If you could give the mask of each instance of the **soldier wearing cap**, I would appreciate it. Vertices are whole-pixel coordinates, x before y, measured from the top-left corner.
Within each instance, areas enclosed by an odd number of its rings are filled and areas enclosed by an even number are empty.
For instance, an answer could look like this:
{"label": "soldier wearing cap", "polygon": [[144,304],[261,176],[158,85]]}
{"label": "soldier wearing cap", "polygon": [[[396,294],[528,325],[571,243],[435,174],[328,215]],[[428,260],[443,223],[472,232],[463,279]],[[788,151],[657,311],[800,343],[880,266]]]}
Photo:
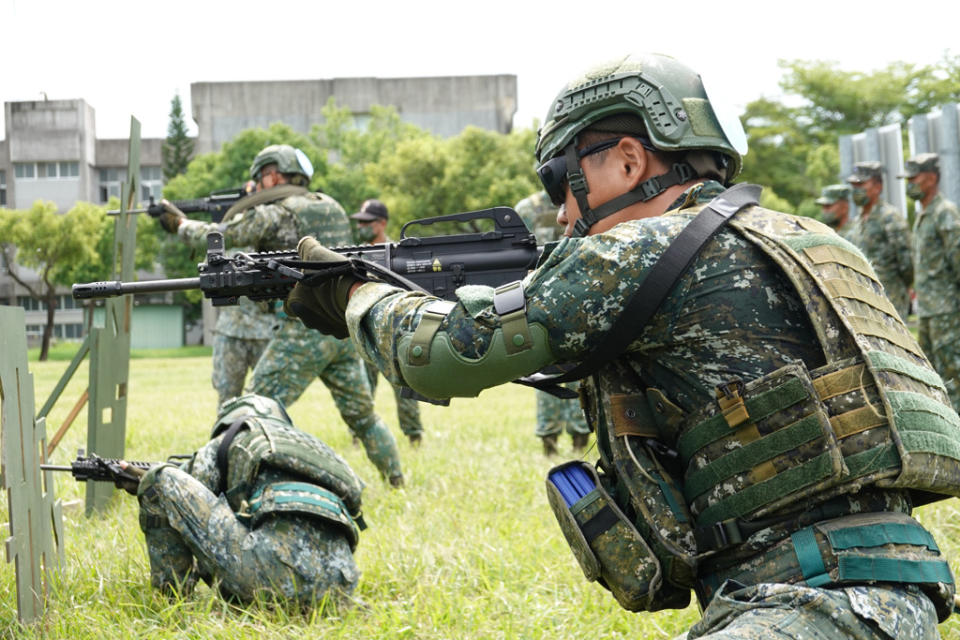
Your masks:
{"label": "soldier wearing cap", "polygon": [[[168,201],[162,200],[165,210],[158,220],[165,230],[174,233],[190,246],[205,247],[207,233],[220,231],[229,245],[254,247],[258,251],[290,249],[304,234],[315,234],[331,246],[349,245],[352,241],[349,221],[341,205],[330,196],[307,190],[313,171],[312,163],[302,151],[289,145],[269,145],[259,152],[250,167],[250,177],[257,182],[256,192],[238,201],[224,216],[226,223],[216,224],[188,219]],[[248,386],[252,393],[273,398],[288,408],[318,376],[329,389],[341,416],[353,434],[362,441],[368,457],[395,487],[404,483],[395,439],[383,420],[375,413],[372,396],[361,359],[349,341],[319,334],[305,327],[299,320],[280,314],[279,325],[257,363]]]}
{"label": "soldier wearing cap", "polygon": [[[960,495],[960,421],[942,385],[861,252],[816,220],[759,207],[760,187],[733,183],[747,149],[743,128],[712,99],[698,73],[666,55],[621,56],[575,77],[552,101],[537,140],[538,174],[569,236],[550,248],[527,278],[499,287],[462,287],[453,302],[348,275],[317,288],[296,285],[285,305],[321,331],[349,331],[357,347],[392,380],[431,398],[465,397],[563,362],[576,367],[551,382],[581,379],[585,414],[596,435],[598,462],[576,460],[554,467],[546,481],[549,503],[586,577],[608,588],[621,605],[633,611],[686,607],[693,589],[704,613],[687,638],[886,638],[932,640],[953,606],[954,580],[934,538],[909,512],[921,501]],[[306,237],[298,246],[302,258],[342,267],[344,258]]]}
{"label": "soldier wearing cap", "polygon": [[[388,208],[378,199],[367,199],[361,206],[358,212],[349,217],[357,221],[356,237],[359,242],[367,244],[381,244],[391,241],[386,234],[386,229],[389,218]],[[414,447],[419,446],[422,441],[423,432],[418,403],[415,399],[402,397],[400,388],[392,384],[395,397],[400,428]],[[366,371],[371,390],[375,392],[378,378],[378,371],[373,364],[365,362]]]}
{"label": "soldier wearing cap", "polygon": [[860,207],[860,215],[851,226],[847,239],[857,245],[867,257],[885,287],[886,293],[902,318],[907,318],[910,310],[910,298],[909,293],[913,280],[913,263],[910,234],[906,220],[894,206],[879,199],[883,190],[883,167],[878,161],[856,162],[854,173],[846,179],[851,184],[854,203]]}
{"label": "soldier wearing cap", "polygon": [[940,171],[938,154],[924,153],[907,160],[903,177],[908,180],[907,195],[920,203],[921,208],[914,222],[914,267],[918,320],[918,335],[920,344],[945,382],[950,393],[954,408],[960,410],[960,214],[956,205],[943,197],[939,190]]}
{"label": "soldier wearing cap", "polygon": [[814,201],[822,207],[822,221],[835,230],[839,234],[844,236],[848,233],[849,211],[850,207],[849,198],[852,190],[847,184],[833,184],[822,188],[821,196]]}
{"label": "soldier wearing cap", "polygon": [[[590,429],[586,423],[578,399],[559,398],[544,391],[536,390],[537,424],[534,434],[542,440],[544,454],[548,456],[557,455],[559,435],[565,432],[571,435],[574,452],[582,450],[588,445]],[[558,207],[554,206],[545,190],[531,195],[517,203],[514,209],[537,239],[537,243],[541,246],[561,240],[563,229],[557,222]],[[577,385],[568,384],[566,388],[575,389]]]}

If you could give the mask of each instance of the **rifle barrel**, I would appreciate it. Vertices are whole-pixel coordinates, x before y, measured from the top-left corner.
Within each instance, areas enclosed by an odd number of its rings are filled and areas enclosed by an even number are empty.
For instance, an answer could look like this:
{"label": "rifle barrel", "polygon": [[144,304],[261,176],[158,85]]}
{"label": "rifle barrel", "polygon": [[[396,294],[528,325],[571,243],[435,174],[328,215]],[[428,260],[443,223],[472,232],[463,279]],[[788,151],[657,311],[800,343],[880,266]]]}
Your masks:
{"label": "rifle barrel", "polygon": [[126,294],[166,292],[172,291],[196,289],[200,287],[200,277],[191,278],[165,279],[132,282],[108,281],[74,284],[72,288],[72,295],[74,299],[88,299],[114,297]]}
{"label": "rifle barrel", "polygon": [[40,466],[41,470],[59,471],[72,472],[72,467],[68,466],[59,465],[41,464]]}

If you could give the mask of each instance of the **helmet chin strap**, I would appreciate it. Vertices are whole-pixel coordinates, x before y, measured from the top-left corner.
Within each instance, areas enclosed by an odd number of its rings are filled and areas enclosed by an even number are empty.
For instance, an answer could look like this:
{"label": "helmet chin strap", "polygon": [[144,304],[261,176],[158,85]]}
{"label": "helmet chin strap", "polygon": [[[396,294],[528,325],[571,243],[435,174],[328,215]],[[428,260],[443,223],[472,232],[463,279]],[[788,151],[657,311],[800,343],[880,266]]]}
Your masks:
{"label": "helmet chin strap", "polygon": [[584,176],[574,141],[565,148],[564,155],[566,160],[567,180],[578,204],[580,217],[575,224],[573,232],[574,237],[585,237],[589,232],[590,228],[602,219],[637,202],[645,202],[655,197],[674,185],[683,184],[697,177],[695,170],[685,161],[675,163],[669,171],[643,181],[631,190],[600,205],[592,210],[587,201],[589,189]]}

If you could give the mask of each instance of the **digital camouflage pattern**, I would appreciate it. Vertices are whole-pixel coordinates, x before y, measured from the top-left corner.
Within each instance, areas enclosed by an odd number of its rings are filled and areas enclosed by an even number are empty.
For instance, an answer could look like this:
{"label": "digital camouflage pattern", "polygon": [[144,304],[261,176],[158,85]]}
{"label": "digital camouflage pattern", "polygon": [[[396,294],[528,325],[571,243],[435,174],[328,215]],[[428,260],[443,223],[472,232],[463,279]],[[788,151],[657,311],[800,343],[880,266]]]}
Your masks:
{"label": "digital camouflage pattern", "polygon": [[902,318],[906,319],[910,309],[909,291],[913,283],[913,264],[911,235],[905,219],[896,208],[888,203],[878,200],[867,217],[862,214],[849,225],[849,230],[844,237],[859,247],[869,260],[884,286],[887,296],[893,303]]}
{"label": "digital camouflage pattern", "polygon": [[[860,355],[849,342],[831,346],[820,343],[841,338],[839,320],[823,300],[804,298],[782,269],[742,232],[726,226],[715,235],[673,287],[671,293],[628,349],[629,357],[608,364],[585,384],[587,417],[598,436],[599,450],[604,469],[613,459],[616,428],[637,428],[632,416],[651,412],[662,444],[675,449],[684,417],[717,403],[717,387],[736,378],[750,382],[792,364],[797,370],[825,365],[825,349],[850,350],[843,357]],[[577,362],[598,347],[638,283],[703,204],[723,189],[719,184],[708,182],[688,190],[667,215],[623,222],[603,233],[581,238],[565,238],[524,281],[526,315],[530,328],[544,328],[548,347],[524,363],[524,370],[515,370],[505,361],[498,370],[501,379],[487,379],[486,385],[501,383],[555,362]],[[370,282],[357,289],[346,312],[351,335],[360,350],[396,383],[406,383],[405,373],[417,376],[419,392],[430,396],[433,381],[442,389],[444,381],[423,374],[407,359],[410,340],[431,297]],[[448,339],[453,351],[466,359],[482,359],[502,330],[501,320],[491,306],[492,293],[477,287],[458,290],[459,301],[445,317],[432,344]],[[638,528],[647,517],[649,540],[695,551],[690,528],[676,527],[682,514],[645,495],[634,504],[637,510],[655,508],[661,512],[637,519]],[[876,489],[879,498],[867,491],[845,495],[844,511],[823,518],[870,510],[878,499],[883,505],[900,491]],[[811,220],[802,223],[797,242],[804,243],[807,223],[818,233],[856,255],[856,250],[832,234],[826,226]],[[794,525],[778,532],[756,532],[754,553],[796,529]],[[689,588],[682,563],[669,574],[675,591]],[[833,494],[811,496],[800,511],[817,513],[815,505]],[[638,475],[624,455],[618,460],[617,472]],[[784,215],[756,208],[755,221]],[[720,563],[731,558],[729,549],[712,557]],[[675,601],[664,606],[683,606],[684,598],[667,593]],[[863,445],[860,437],[848,438],[851,449]],[[922,629],[935,631],[935,617]],[[745,609],[762,609],[762,603],[746,605]],[[823,324],[812,326],[811,315]]]}
{"label": "digital camouflage pattern", "polygon": [[[395,439],[380,417],[374,413],[372,396],[362,362],[348,341],[326,336],[306,327],[299,320],[284,318],[260,358],[248,386],[251,392],[274,398],[289,407],[318,376],[329,389],[341,415],[350,429],[363,443],[368,456],[386,478],[399,478],[402,474]],[[328,195],[293,189],[295,193],[274,201],[256,205],[221,225],[189,220],[183,222],[177,231],[183,239],[194,246],[205,247],[207,232],[221,230],[228,245],[254,247],[257,252],[295,248],[301,236],[311,235],[326,246],[334,247],[352,244],[349,220],[340,204]],[[292,189],[280,187],[277,193],[288,193]]]}
{"label": "digital camouflage pattern", "polygon": [[[571,434],[589,434],[589,428],[585,423],[578,399],[562,399],[538,390],[536,394],[537,410],[537,423],[535,435],[539,437],[558,435],[564,432]],[[522,200],[515,206],[515,210],[527,226],[535,235],[539,246],[560,240],[563,236],[563,228],[557,222],[556,216],[559,208],[552,204],[546,191],[541,191]],[[565,387],[576,390],[579,384],[569,384]]]}
{"label": "digital camouflage pattern", "polygon": [[[169,465],[153,468],[141,481],[138,493],[141,527],[144,531],[151,568],[151,582],[155,588],[189,592],[198,578],[218,587],[223,596],[248,602],[260,597],[290,600],[307,607],[326,597],[339,601],[352,592],[359,578],[350,543],[341,528],[322,519],[294,513],[287,513],[269,518],[251,529],[246,517],[233,511],[220,491],[221,479],[215,458],[222,434],[200,449],[185,466],[191,472]],[[261,484],[303,479],[268,467],[256,477]]]}
{"label": "digital camouflage pattern", "polygon": [[249,392],[275,399],[286,407],[291,406],[314,380],[319,378],[329,390],[342,418],[350,430],[362,443],[368,457],[386,480],[402,476],[399,454],[395,438],[381,417],[375,413],[372,395],[364,366],[349,339],[339,340],[305,327],[299,320],[287,317],[280,320],[280,327],[259,360],[248,386]]}
{"label": "digital camouflage pattern", "polygon": [[[405,398],[401,396],[401,388],[391,385],[393,390],[397,408],[398,421],[401,431],[409,438],[416,440],[422,437],[423,429],[421,421],[418,401],[412,398]],[[379,373],[374,365],[364,362],[367,378],[372,394],[375,394]]]}
{"label": "digital camouflage pattern", "polygon": [[811,588],[806,586],[766,583],[746,587],[728,582],[703,613],[703,617],[684,637],[688,640],[699,638],[707,640],[833,640],[841,639],[910,640],[934,640],[940,637],[936,627],[937,616],[931,602],[914,588],[894,586],[855,586],[838,589]]}
{"label": "digital camouflage pattern", "polygon": [[955,409],[960,410],[960,213],[955,205],[938,193],[916,218],[914,228],[915,286],[919,321],[918,334],[920,345],[944,380]]}

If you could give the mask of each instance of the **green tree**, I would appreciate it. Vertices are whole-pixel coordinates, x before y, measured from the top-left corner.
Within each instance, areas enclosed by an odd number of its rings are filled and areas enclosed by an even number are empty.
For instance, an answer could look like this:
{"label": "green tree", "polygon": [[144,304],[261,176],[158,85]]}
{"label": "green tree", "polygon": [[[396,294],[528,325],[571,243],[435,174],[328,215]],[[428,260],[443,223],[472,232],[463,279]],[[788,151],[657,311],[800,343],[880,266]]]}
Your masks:
{"label": "green tree", "polygon": [[836,152],[839,136],[856,133],[872,127],[904,122],[914,115],[927,112],[937,105],[960,99],[960,56],[946,56],[930,66],[896,62],[871,72],[842,70],[835,62],[796,60],[778,62],[784,73],[780,85],[787,95],[782,101],[760,98],[749,103],[743,118],[750,144],[740,179],[769,186],[799,213],[808,215],[819,210],[813,202],[822,187],[839,179],[839,160]]}
{"label": "green tree", "polygon": [[[42,337],[40,360],[46,360],[53,328],[57,299],[56,286],[74,283],[73,275],[78,265],[97,260],[96,247],[100,237],[100,225],[103,209],[88,203],[79,203],[65,214],[58,214],[56,206],[51,202],[38,201],[27,211],[0,209],[0,236],[6,240],[1,249],[3,265],[13,280],[26,289],[32,297],[46,302],[47,320]],[[21,272],[19,266],[35,269],[40,277],[39,283],[30,282]]]}
{"label": "green tree", "polygon": [[194,149],[194,141],[188,135],[180,98],[177,93],[172,100],[167,136],[161,148],[162,156],[162,165],[164,178],[168,181],[185,172]]}

